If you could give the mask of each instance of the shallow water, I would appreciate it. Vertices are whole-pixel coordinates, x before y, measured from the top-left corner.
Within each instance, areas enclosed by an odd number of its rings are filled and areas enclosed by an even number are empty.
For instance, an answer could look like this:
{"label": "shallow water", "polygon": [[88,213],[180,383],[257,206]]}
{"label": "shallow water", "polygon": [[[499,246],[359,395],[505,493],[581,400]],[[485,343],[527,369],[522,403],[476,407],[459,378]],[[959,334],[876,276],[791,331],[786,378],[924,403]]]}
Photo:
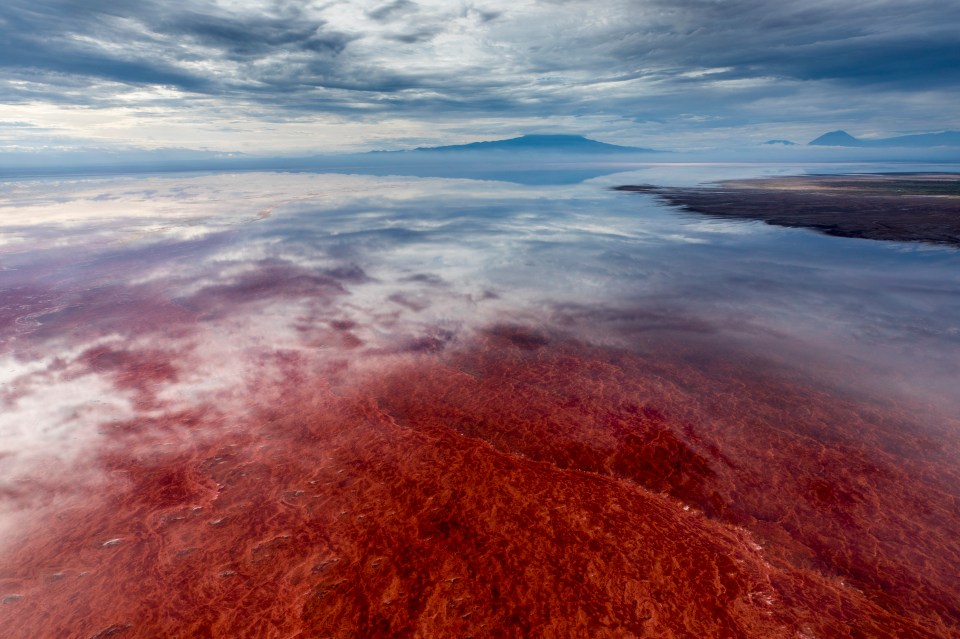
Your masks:
{"label": "shallow water", "polygon": [[956,388],[960,386],[960,252],[922,245],[842,239],[748,222],[718,221],[671,209],[645,194],[616,192],[608,187],[634,183],[684,185],[722,178],[832,171],[905,170],[878,166],[644,165],[576,185],[540,186],[463,179],[267,173],[35,180],[0,184],[0,598],[0,624],[12,637],[111,636],[952,636],[960,630],[960,479]]}

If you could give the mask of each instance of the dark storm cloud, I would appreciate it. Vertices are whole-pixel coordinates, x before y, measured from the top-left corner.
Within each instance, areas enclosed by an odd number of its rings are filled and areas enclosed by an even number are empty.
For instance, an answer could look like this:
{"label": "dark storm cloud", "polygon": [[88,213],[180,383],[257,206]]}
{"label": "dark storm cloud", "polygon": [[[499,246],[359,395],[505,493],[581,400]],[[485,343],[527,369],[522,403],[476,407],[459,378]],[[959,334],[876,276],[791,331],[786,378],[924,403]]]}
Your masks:
{"label": "dark storm cloud", "polygon": [[[352,37],[326,28],[323,21],[306,17],[294,4],[276,4],[270,11],[243,15],[225,12],[211,3],[193,3],[200,10],[171,11],[168,5],[156,2],[83,3],[66,0],[35,2],[12,0],[0,9],[0,27],[4,36],[0,42],[0,66],[19,78],[59,85],[61,77],[85,77],[132,85],[162,85],[207,95],[234,93],[241,87],[271,76],[270,63],[296,66],[302,62],[314,65],[338,56]],[[228,63],[261,63],[263,69],[237,69]]]}
{"label": "dark storm cloud", "polygon": [[934,88],[957,84],[960,80],[960,44],[954,34],[932,34],[923,40],[908,38],[838,43],[815,47],[810,51],[798,50],[795,56],[771,63],[771,67],[786,75],[803,79],[833,79],[856,84],[886,84],[905,89]]}
{"label": "dark storm cloud", "polygon": [[442,32],[442,29],[436,28],[424,28],[413,32],[405,33],[400,33],[387,36],[388,39],[405,44],[413,44],[430,40]]}
{"label": "dark storm cloud", "polygon": [[351,38],[341,33],[323,31],[323,22],[305,21],[296,14],[280,18],[255,16],[236,18],[187,12],[161,24],[158,29],[165,34],[185,39],[234,60],[244,60],[282,51],[324,54],[340,54]]}
{"label": "dark storm cloud", "polygon": [[111,52],[101,45],[111,41],[115,42],[125,35],[123,31],[108,24],[115,16],[93,13],[85,15],[76,3],[68,2],[46,5],[42,3],[11,1],[0,8],[0,26],[3,36],[0,40],[0,67],[21,77],[40,81],[56,80],[49,75],[72,77],[91,77],[113,80],[121,83],[174,85],[189,90],[204,90],[209,88],[205,79],[183,71],[173,62],[167,62],[161,57],[139,57],[132,51]]}
{"label": "dark storm cloud", "polygon": [[860,2],[846,6],[833,2],[770,3],[753,0],[710,1],[694,0],[623,4],[620,19],[597,29],[578,29],[532,48],[532,60],[540,72],[569,68],[572,62],[592,59],[591,67],[602,74],[629,69],[639,75],[663,73],[674,75],[705,68],[730,67],[727,77],[779,77],[803,80],[818,79],[901,82],[910,87],[922,80],[944,85],[957,71],[960,54],[956,35],[960,20],[960,5],[922,0],[911,2]]}
{"label": "dark storm cloud", "polygon": [[911,2],[862,2],[845,5],[829,2],[768,3],[749,0],[718,2],[683,0],[662,4],[664,20],[655,33],[648,33],[640,44],[623,32],[614,51],[631,59],[654,61],[678,69],[693,67],[730,67],[725,77],[768,77],[804,80],[829,80],[859,84],[885,84],[906,89],[948,86],[960,77],[960,49],[956,35],[960,22],[960,5],[922,0]]}

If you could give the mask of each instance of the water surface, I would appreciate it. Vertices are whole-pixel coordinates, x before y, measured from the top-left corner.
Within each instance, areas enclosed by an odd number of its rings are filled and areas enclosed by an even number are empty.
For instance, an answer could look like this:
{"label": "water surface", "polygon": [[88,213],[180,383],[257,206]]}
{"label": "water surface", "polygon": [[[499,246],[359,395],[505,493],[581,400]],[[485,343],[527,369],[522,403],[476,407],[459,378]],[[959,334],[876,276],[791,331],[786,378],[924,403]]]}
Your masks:
{"label": "water surface", "polygon": [[688,185],[721,178],[903,167],[647,166],[577,184],[535,185],[485,180],[321,174],[253,173],[10,181],[0,185],[0,624],[11,637],[174,636],[755,636],[760,637],[951,636],[960,630],[960,484],[956,387],[960,387],[960,252],[919,244],[835,238],[757,223],[707,219],[669,208],[651,196],[611,191],[618,184]]}

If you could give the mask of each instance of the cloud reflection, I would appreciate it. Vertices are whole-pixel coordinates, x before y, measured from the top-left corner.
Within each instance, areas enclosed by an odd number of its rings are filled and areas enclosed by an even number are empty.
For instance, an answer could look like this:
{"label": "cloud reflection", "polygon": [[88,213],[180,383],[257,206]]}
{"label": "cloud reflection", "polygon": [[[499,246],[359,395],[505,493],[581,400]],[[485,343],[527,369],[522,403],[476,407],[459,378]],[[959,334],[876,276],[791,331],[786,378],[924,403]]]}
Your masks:
{"label": "cloud reflection", "polygon": [[[913,610],[945,609],[951,595],[947,565],[919,584],[915,557],[883,541],[879,573],[864,568],[871,553],[850,540],[921,525],[931,548],[954,548],[942,527],[951,492],[960,485],[948,461],[957,445],[950,418],[953,400],[939,391],[960,381],[956,252],[902,253],[878,243],[820,237],[801,230],[694,220],[641,195],[617,193],[596,184],[550,187],[456,180],[319,175],[248,174],[18,185],[8,191],[6,228],[22,239],[4,248],[2,335],[2,511],[4,548],[31,548],[21,534],[66,512],[97,513],[61,547],[115,549],[118,566],[136,564],[143,549],[168,544],[167,526],[182,525],[187,537],[244,520],[227,537],[248,548],[249,564],[227,562],[220,551],[197,540],[180,551],[214,554],[219,573],[279,564],[291,535],[301,535],[323,567],[328,547],[308,531],[326,529],[339,547],[366,543],[365,520],[346,518],[370,498],[391,507],[360,513],[389,527],[409,496],[390,493],[385,478],[431,492],[406,466],[448,470],[426,483],[436,488],[453,477],[497,500],[504,486],[484,484],[509,475],[535,486],[568,484],[640,508],[672,526],[700,517],[682,552],[699,552],[701,539],[724,540],[708,562],[743,553],[751,572],[736,583],[776,583],[774,595],[805,611],[803,582],[857,607],[865,595],[840,589],[815,569],[820,563],[879,597],[910,591]],[[446,519],[414,514],[429,539],[454,539],[496,509]],[[876,495],[855,482],[867,476],[896,507],[870,514]],[[123,579],[100,563],[93,592],[106,593]],[[46,606],[41,581],[24,578],[27,606]],[[841,539],[851,565],[835,560],[828,539]],[[916,507],[918,493],[939,490],[931,511]],[[129,512],[98,501],[125,491]],[[447,513],[486,501],[450,498]],[[686,576],[669,586],[683,589],[702,581]],[[837,503],[850,509],[853,524],[835,514]],[[771,543],[768,559],[749,534]],[[915,619],[883,618],[908,630]],[[791,499],[770,500],[770,486]],[[271,531],[251,541],[243,531]]]}

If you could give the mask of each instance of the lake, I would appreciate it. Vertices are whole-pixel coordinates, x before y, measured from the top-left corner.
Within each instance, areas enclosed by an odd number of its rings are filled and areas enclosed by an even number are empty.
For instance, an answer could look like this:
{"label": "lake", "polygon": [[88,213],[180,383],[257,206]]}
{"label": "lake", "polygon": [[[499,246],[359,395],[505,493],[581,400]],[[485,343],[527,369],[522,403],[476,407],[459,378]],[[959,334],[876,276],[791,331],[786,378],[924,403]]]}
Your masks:
{"label": "lake", "polygon": [[716,219],[668,206],[651,194],[614,191],[624,183],[682,186],[739,177],[916,170],[957,171],[958,166],[646,164],[602,168],[588,181],[457,178],[266,172],[45,178],[0,182],[0,624],[11,637],[204,636],[558,636],[948,637],[960,631],[960,393],[960,250],[924,244],[837,238],[755,222]]}

